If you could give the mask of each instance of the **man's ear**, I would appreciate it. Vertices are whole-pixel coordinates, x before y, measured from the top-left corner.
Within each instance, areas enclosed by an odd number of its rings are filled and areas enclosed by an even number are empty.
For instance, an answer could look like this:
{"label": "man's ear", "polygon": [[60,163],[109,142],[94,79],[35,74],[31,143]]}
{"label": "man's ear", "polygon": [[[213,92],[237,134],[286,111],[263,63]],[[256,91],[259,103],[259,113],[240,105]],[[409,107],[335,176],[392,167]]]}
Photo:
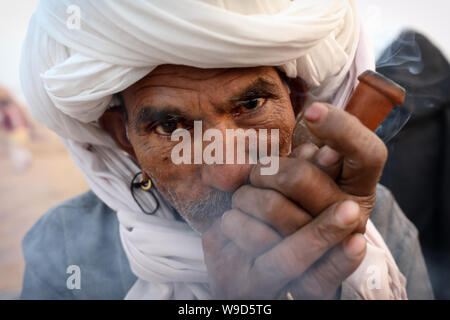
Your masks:
{"label": "man's ear", "polygon": [[126,152],[136,159],[136,155],[133,147],[127,136],[126,128],[127,122],[124,115],[123,111],[119,108],[115,107],[106,110],[103,115],[99,119],[99,123],[102,128],[108,133],[115,142],[118,147],[122,150]]}

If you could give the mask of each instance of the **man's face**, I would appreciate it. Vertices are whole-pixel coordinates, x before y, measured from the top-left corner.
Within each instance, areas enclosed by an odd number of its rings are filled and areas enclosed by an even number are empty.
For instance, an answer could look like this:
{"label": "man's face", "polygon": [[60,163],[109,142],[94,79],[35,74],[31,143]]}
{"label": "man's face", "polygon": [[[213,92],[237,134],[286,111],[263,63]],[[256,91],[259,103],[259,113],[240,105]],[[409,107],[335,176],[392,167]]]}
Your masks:
{"label": "man's face", "polygon": [[[289,155],[295,118],[288,91],[275,68],[267,67],[232,69],[201,69],[185,66],[165,65],[157,68],[144,78],[122,92],[128,116],[127,127],[129,140],[134,150],[135,156],[142,170],[147,173],[158,190],[196,231],[203,232],[225,211],[231,208],[231,198],[233,191],[245,183],[251,169],[250,164],[173,164],[171,156],[172,150],[180,141],[171,141],[171,134],[177,129],[186,129],[193,133],[193,121],[202,121],[202,131],[214,128],[225,134],[225,129],[269,129],[279,129],[279,148],[280,156]],[[207,147],[209,142],[203,142],[203,148]],[[230,147],[225,143],[224,148]]]}

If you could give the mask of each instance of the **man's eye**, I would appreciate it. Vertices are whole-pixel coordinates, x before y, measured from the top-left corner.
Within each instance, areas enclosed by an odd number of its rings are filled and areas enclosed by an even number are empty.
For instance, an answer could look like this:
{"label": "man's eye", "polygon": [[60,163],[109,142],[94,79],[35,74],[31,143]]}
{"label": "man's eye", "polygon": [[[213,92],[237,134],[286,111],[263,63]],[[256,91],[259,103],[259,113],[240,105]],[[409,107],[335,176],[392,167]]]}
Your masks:
{"label": "man's eye", "polygon": [[265,98],[256,98],[254,99],[248,100],[246,101],[242,101],[238,106],[242,109],[240,110],[245,109],[242,111],[250,110],[254,110],[259,108],[265,103],[267,99]]}
{"label": "man's eye", "polygon": [[166,136],[170,135],[177,129],[182,127],[180,123],[176,120],[169,120],[161,122],[157,125],[156,125],[154,129],[157,134]]}
{"label": "man's eye", "polygon": [[254,99],[248,100],[238,103],[236,110],[236,114],[244,113],[250,111],[258,109],[262,107],[267,100],[266,98],[256,98]]}

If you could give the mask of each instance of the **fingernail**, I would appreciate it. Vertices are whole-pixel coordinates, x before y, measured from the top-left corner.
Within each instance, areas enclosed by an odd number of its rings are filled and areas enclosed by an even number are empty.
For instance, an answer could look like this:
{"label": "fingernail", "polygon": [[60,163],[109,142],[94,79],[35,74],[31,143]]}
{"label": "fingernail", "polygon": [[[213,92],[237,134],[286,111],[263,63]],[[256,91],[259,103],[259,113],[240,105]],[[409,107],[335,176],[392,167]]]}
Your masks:
{"label": "fingernail", "polygon": [[324,105],[319,103],[313,103],[305,112],[304,116],[305,120],[309,121],[310,122],[317,122],[321,120],[325,117],[328,112],[328,108]]}
{"label": "fingernail", "polygon": [[337,223],[339,227],[345,228],[356,223],[359,219],[359,205],[355,202],[350,200],[346,200],[348,201],[345,201],[339,205],[336,211],[336,217]]}
{"label": "fingernail", "polygon": [[364,251],[366,247],[366,241],[363,235],[361,234],[354,234],[350,239],[345,242],[344,247],[344,251],[346,255],[350,258],[356,257],[361,255]]}
{"label": "fingernail", "polygon": [[328,167],[335,164],[339,161],[340,157],[339,153],[333,149],[327,146],[324,146],[318,153],[316,157],[317,162],[320,166],[327,167]]}

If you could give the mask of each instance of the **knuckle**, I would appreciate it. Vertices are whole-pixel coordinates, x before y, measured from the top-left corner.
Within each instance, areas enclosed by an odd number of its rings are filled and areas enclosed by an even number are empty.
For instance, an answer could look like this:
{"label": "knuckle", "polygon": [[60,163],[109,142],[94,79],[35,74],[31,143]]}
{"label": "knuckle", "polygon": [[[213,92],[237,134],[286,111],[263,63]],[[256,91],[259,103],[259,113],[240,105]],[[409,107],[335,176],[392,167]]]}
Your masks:
{"label": "knuckle", "polygon": [[308,161],[300,159],[292,159],[295,160],[288,163],[290,164],[282,167],[284,168],[280,168],[279,174],[276,177],[276,181],[277,185],[282,186],[287,189],[297,188],[301,181],[307,181],[311,175],[311,168]]}
{"label": "knuckle", "polygon": [[240,211],[236,211],[234,214],[233,221],[230,225],[230,229],[233,229],[233,233],[236,234],[244,239],[249,239],[253,237],[253,233],[259,234],[259,224],[254,222],[257,221],[248,215]]}
{"label": "knuckle", "polygon": [[303,256],[303,252],[297,248],[292,246],[289,246],[284,249],[282,253],[282,257],[285,262],[281,265],[282,269],[282,273],[286,275],[287,278],[292,278],[300,275],[302,271],[299,267],[301,265],[304,258]]}
{"label": "knuckle", "polygon": [[319,149],[315,144],[311,143],[307,143],[300,145],[300,146],[293,150],[293,154],[296,158],[307,159],[315,154]]}
{"label": "knuckle", "polygon": [[251,222],[253,221],[241,212],[237,210],[231,210],[227,212],[227,215],[223,221],[223,225],[222,229],[224,234],[234,241],[242,241],[247,242],[251,239],[250,235],[254,236],[257,231],[254,225]]}
{"label": "knuckle", "polygon": [[360,212],[360,221],[361,219],[360,225],[358,229],[358,232],[363,233],[365,233],[365,228],[375,205],[376,201],[376,193],[373,193],[373,194],[360,198],[356,201],[359,203],[361,209]]}
{"label": "knuckle", "polygon": [[258,164],[254,165],[250,171],[249,178],[250,183],[254,185],[257,185],[264,184],[264,180],[261,179],[261,170],[262,166],[259,162]]}
{"label": "knuckle", "polygon": [[312,276],[315,280],[315,285],[311,286],[311,290],[309,294],[310,294],[312,298],[317,299],[323,298],[329,295],[330,287],[333,287],[334,282],[335,282],[340,278],[338,273],[336,269],[332,266],[324,266],[326,267],[313,269]]}
{"label": "knuckle", "polygon": [[280,167],[279,171],[275,177],[275,182],[278,186],[282,186],[287,184],[288,182],[289,184],[290,176],[290,175],[286,167],[284,166],[282,167]]}
{"label": "knuckle", "polygon": [[382,140],[373,132],[363,125],[359,119],[352,115],[348,114],[350,120],[344,126],[345,132],[347,132],[346,137],[359,137],[351,141],[350,142],[353,150],[360,155],[362,161],[361,165],[365,167],[376,168],[383,167],[387,159],[388,151],[386,146]]}
{"label": "knuckle", "polygon": [[232,196],[232,207],[237,207],[241,206],[243,201],[249,199],[249,197],[254,191],[254,189],[249,185],[243,185],[237,190],[236,190]]}
{"label": "knuckle", "polygon": [[336,251],[340,254],[335,253],[335,255],[331,254],[326,257],[326,259],[321,268],[318,268],[316,277],[320,280],[322,284],[328,284],[341,278],[343,273],[341,270],[341,266],[346,262],[342,255],[340,251]]}
{"label": "knuckle", "polygon": [[257,207],[263,216],[269,219],[273,217],[278,209],[280,205],[281,198],[282,196],[277,192],[273,190],[261,190],[260,194],[259,194]]}
{"label": "knuckle", "polygon": [[371,194],[370,195],[361,197],[357,197],[357,198],[353,200],[358,203],[361,209],[361,211],[360,211],[362,216],[370,215],[371,212],[376,202],[376,194],[375,192]]}
{"label": "knuckle", "polygon": [[253,187],[247,185],[242,187],[236,191],[232,198],[232,207],[241,209],[245,212],[248,212],[256,215],[265,220],[270,222],[277,218],[279,212],[283,206],[283,202],[286,200],[284,196],[275,190],[269,189],[261,189]]}
{"label": "knuckle", "polygon": [[233,221],[235,217],[234,212],[233,210],[229,210],[224,212],[221,218],[220,225],[221,230],[223,231],[226,235],[230,228],[228,227],[234,224]]}
{"label": "knuckle", "polygon": [[335,236],[334,227],[327,223],[319,223],[312,229],[313,231],[313,236],[311,239],[311,245],[318,250],[323,250],[327,248],[333,244],[335,240]]}
{"label": "knuckle", "polygon": [[335,251],[330,254],[326,255],[320,263],[314,267],[309,269],[302,280],[301,283],[303,298],[312,299],[318,299],[329,298],[334,294],[336,289],[343,280],[348,277],[351,272],[345,272],[341,266],[347,262],[341,258],[342,254],[337,254]]}
{"label": "knuckle", "polygon": [[376,168],[383,168],[387,160],[388,156],[388,150],[385,144],[373,133],[371,133],[371,137],[366,140],[366,145],[364,148],[366,157],[365,158],[365,164],[364,162],[365,167]]}
{"label": "knuckle", "polygon": [[312,271],[311,270],[311,274],[309,274],[302,284],[302,289],[300,292],[300,297],[304,299],[315,300],[319,300],[323,299],[326,290],[323,284],[324,283],[321,279],[322,277],[318,272]]}
{"label": "knuckle", "polygon": [[385,144],[377,137],[378,143],[375,145],[377,145],[376,150],[376,155],[377,153],[376,160],[382,165],[384,165],[387,160],[388,156],[388,150]]}
{"label": "knuckle", "polygon": [[263,227],[255,227],[244,239],[248,246],[251,251],[251,256],[256,257],[260,255],[264,252],[266,252],[272,248],[281,241],[281,237],[280,237],[275,233],[273,231]]}

